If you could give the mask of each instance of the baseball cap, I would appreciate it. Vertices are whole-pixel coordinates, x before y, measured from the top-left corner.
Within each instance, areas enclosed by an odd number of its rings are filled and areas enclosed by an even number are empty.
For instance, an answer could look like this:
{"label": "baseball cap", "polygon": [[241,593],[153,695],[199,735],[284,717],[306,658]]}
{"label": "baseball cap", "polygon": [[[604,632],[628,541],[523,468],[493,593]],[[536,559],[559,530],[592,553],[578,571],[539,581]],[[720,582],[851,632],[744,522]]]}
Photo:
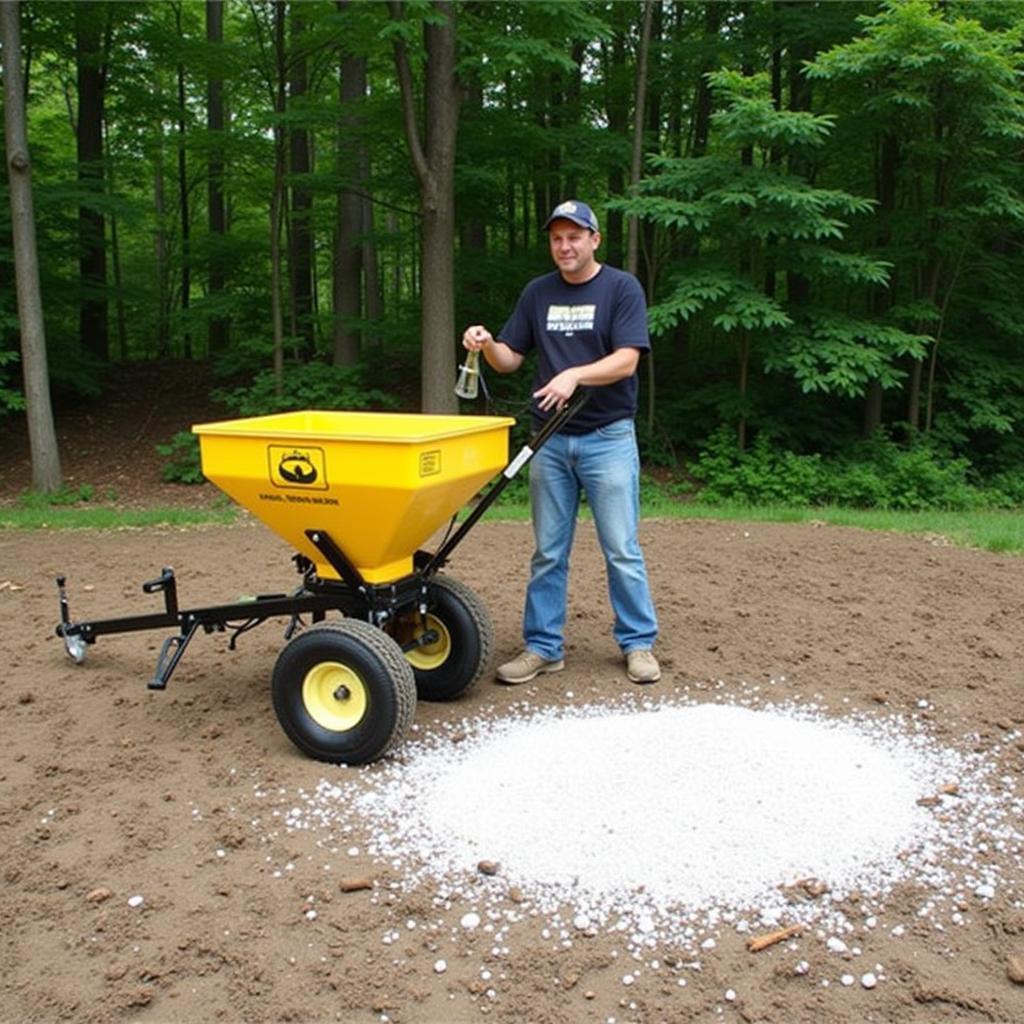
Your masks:
{"label": "baseball cap", "polygon": [[551,223],[558,219],[567,219],[580,226],[593,232],[599,231],[598,221],[590,206],[585,203],[575,200],[569,200],[558,204],[544,224],[542,230],[547,230]]}

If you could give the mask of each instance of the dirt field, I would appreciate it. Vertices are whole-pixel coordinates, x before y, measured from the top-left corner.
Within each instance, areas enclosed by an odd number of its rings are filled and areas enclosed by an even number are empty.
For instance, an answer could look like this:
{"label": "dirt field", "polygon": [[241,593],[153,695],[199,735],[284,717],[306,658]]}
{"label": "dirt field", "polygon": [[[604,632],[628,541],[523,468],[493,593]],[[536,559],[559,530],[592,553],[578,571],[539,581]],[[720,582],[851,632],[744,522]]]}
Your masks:
{"label": "dirt field", "polygon": [[[317,831],[291,833],[268,824],[323,780],[355,775],[369,788],[382,768],[336,769],[301,758],[280,730],[270,705],[267,680],[282,639],[279,624],[266,623],[229,652],[224,634],[196,638],[165,693],[146,691],[162,633],[102,637],[81,666],[70,663],[52,632],[58,613],[54,575],[68,574],[72,612],[79,618],[138,613],[148,607],[138,584],[174,565],[185,606],[291,587],[290,551],[259,525],[184,531],[0,534],[0,700],[5,723],[0,771],[3,950],[0,960],[0,1018],[12,1021],[534,1021],[920,1022],[1024,1020],[1024,987],[1007,976],[1024,952],[1024,887],[1019,849],[1000,853],[1004,882],[993,895],[925,919],[917,913],[930,894],[908,883],[887,900],[875,928],[857,926],[860,956],[830,952],[814,931],[756,954],[747,951],[744,936],[724,928],[710,953],[663,948],[629,986],[623,984],[623,938],[613,932],[581,936],[568,949],[543,938],[543,922],[526,915],[496,957],[485,939],[458,928],[464,905],[439,906],[436,887],[404,892],[391,867],[369,856],[358,819],[346,841],[358,853],[331,855]],[[664,680],[653,689],[624,682],[608,632],[602,569],[591,529],[582,529],[574,562],[569,665],[561,676],[510,690],[484,680],[460,703],[417,707],[418,736],[444,731],[466,716],[501,716],[526,698],[540,706],[678,694],[697,700],[726,700],[774,677],[773,699],[816,701],[835,713],[906,714],[946,745],[985,752],[1006,780],[1007,798],[1022,796],[1024,579],[1020,560],[953,548],[928,540],[804,526],[647,522],[642,531],[661,616]],[[484,523],[457,550],[450,570],[475,589],[492,613],[501,657],[515,650],[530,531],[526,525]],[[873,990],[839,983],[878,964],[884,976]],[[375,888],[344,894],[340,877],[371,876]],[[500,875],[479,880],[507,902]]]}

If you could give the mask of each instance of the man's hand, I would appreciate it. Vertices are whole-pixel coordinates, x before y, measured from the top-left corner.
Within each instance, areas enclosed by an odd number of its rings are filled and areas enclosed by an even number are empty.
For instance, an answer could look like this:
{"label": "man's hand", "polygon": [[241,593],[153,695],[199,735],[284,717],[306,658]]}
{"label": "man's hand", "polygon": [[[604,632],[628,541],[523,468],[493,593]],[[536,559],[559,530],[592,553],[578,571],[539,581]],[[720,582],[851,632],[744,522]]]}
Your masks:
{"label": "man's hand", "polygon": [[468,327],[463,334],[462,343],[465,349],[472,351],[482,351],[488,366],[501,373],[509,373],[519,369],[524,357],[500,340],[496,340],[487,328],[480,324]]}
{"label": "man's hand", "polygon": [[494,341],[493,337],[489,331],[482,325],[472,325],[465,330],[462,340],[464,348],[471,350],[482,350],[486,344]]}
{"label": "man's hand", "polygon": [[568,368],[555,376],[543,387],[534,393],[533,397],[539,399],[538,407],[541,411],[560,410],[565,406],[576,390],[580,382],[578,368]]}

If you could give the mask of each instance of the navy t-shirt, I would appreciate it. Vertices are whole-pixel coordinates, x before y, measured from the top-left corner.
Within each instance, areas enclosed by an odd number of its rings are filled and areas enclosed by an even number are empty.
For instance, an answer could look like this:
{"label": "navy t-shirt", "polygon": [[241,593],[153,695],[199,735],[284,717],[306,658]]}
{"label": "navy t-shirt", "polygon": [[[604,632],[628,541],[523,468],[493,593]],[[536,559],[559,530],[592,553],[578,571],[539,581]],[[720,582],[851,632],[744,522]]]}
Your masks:
{"label": "navy t-shirt", "polygon": [[[650,350],[644,293],[638,279],[626,272],[603,264],[593,278],[579,285],[566,282],[558,271],[536,278],[525,287],[510,318],[497,337],[523,356],[536,347],[539,359],[532,390],[539,389],[565,368],[593,363],[620,348],[631,347],[644,351]],[[614,384],[591,388],[591,397],[562,430],[568,434],[579,434],[636,414],[638,383],[636,373]],[[540,413],[534,403],[534,422],[541,423],[550,413]]]}

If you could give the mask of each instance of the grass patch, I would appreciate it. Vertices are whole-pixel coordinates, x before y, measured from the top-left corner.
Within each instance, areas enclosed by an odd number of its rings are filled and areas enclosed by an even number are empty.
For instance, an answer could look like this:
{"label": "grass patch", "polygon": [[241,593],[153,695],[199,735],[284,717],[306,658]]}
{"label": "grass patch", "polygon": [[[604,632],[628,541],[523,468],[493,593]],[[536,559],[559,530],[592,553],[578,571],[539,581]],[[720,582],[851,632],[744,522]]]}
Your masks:
{"label": "grass patch", "polygon": [[[704,519],[723,521],[818,523],[924,536],[941,536],[956,545],[1003,553],[1024,554],[1024,510],[985,510],[951,511],[936,510],[906,511],[818,507],[715,505],[687,502],[654,488],[646,488],[642,500],[642,514],[645,518]],[[529,519],[528,504],[503,504],[489,511],[484,518],[520,521]],[[590,512],[583,506],[583,516],[588,517]]]}
{"label": "grass patch", "polygon": [[[647,482],[642,495],[642,513],[645,518],[688,519],[759,522],[816,523],[945,538],[955,545],[1001,553],[1024,554],[1024,510],[906,511],[818,507],[713,505],[681,500],[670,491]],[[225,498],[211,506],[128,509],[80,500],[78,504],[66,504],[63,496],[54,504],[39,495],[23,497],[18,503],[0,507],[0,529],[109,529],[200,526],[209,524],[226,525],[237,522],[243,510]],[[494,521],[529,521],[530,509],[525,487],[518,493],[506,493],[482,518]],[[590,517],[585,502],[582,507],[583,518]],[[467,505],[458,516],[463,519],[470,509]]]}
{"label": "grass patch", "polygon": [[0,506],[0,529],[30,530],[35,529],[69,530],[74,529],[137,529],[157,527],[186,527],[211,524],[230,524],[238,519],[239,509],[227,503],[199,508],[177,507],[142,509],[125,509],[114,506],[98,505],[73,506],[69,505],[50,505],[43,502],[32,501],[24,504]]}

